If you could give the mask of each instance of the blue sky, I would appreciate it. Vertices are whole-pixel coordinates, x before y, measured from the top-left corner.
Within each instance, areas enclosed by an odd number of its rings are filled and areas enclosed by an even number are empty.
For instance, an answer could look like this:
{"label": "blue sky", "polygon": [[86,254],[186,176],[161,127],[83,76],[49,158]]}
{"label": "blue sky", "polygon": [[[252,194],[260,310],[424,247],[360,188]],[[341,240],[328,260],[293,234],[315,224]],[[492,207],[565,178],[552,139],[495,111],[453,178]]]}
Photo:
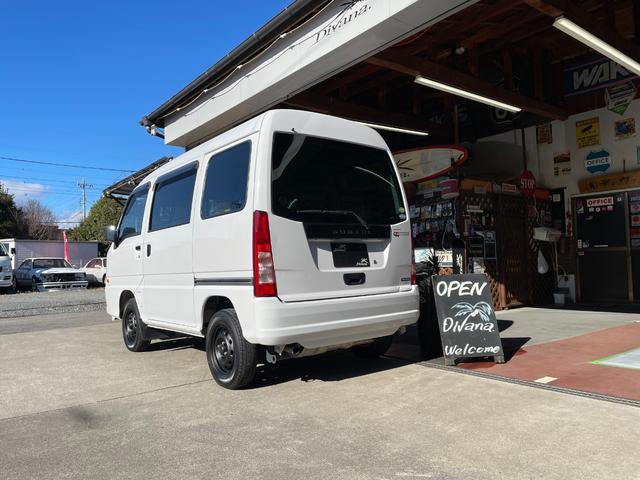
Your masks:
{"label": "blue sky", "polygon": [[[185,0],[178,2],[166,0],[151,2],[116,0],[101,2],[74,0],[34,0],[0,1],[0,157],[128,170],[136,170],[165,155],[177,155],[181,150],[165,146],[161,139],[149,136],[138,124],[140,118],[154,109],[218,60],[290,3],[292,0],[247,0],[240,2]],[[89,191],[89,202],[95,201],[103,188],[127,173],[47,166],[10,161],[0,158],[0,181],[13,193],[19,203],[35,197],[51,208],[60,220],[77,219],[80,206],[80,190],[74,185],[84,175],[95,187]]]}

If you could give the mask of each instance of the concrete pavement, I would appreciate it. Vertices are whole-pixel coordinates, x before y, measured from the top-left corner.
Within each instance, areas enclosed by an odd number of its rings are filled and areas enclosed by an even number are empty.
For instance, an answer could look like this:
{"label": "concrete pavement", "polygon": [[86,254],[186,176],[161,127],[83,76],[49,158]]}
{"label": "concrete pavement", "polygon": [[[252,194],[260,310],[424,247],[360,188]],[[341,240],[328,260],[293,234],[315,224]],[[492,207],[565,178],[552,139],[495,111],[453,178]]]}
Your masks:
{"label": "concrete pavement", "polygon": [[[627,406],[433,369],[392,359],[364,361],[343,353],[293,361],[261,369],[255,388],[234,392],[223,390],[211,381],[200,342],[174,341],[157,350],[136,355],[123,349],[118,323],[110,323],[103,312],[71,314],[66,327],[0,336],[0,477],[9,479],[40,478],[259,478],[394,479],[417,478],[452,479],[568,479],[639,479],[640,463],[636,448],[640,441],[640,409]],[[80,314],[88,326],[77,327]]]}

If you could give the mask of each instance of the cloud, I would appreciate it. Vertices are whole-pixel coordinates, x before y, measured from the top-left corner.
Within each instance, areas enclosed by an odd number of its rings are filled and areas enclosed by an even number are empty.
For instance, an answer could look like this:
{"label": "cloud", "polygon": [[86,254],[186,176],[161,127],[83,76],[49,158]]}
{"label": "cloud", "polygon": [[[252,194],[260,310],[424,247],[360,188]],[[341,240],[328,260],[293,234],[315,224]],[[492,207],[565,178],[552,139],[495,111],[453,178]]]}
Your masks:
{"label": "cloud", "polygon": [[67,222],[58,224],[59,229],[70,229],[78,226],[78,222],[82,221],[82,209],[77,209],[79,210],[62,211],[57,214],[57,219]]}
{"label": "cloud", "polygon": [[25,203],[30,199],[37,199],[49,193],[50,187],[46,185],[38,183],[34,183],[22,182],[5,179],[0,178],[0,183],[6,191],[13,195],[17,204],[21,204]]}

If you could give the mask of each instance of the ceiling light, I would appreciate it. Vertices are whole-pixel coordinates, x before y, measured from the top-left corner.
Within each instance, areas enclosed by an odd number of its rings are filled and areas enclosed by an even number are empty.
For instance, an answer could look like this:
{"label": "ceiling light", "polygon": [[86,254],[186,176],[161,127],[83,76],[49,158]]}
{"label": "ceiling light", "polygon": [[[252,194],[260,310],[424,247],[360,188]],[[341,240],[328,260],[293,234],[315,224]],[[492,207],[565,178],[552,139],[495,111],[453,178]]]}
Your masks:
{"label": "ceiling light", "polygon": [[553,26],[561,31],[602,54],[611,59],[635,74],[640,75],[640,63],[639,63],[594,35],[590,33],[570,20],[562,16],[555,19]]}
{"label": "ceiling light", "polygon": [[486,97],[470,92],[445,84],[420,76],[416,76],[415,81],[417,83],[426,86],[458,96],[466,98],[514,113],[520,112],[521,108],[508,104]]}
{"label": "ceiling light", "polygon": [[363,122],[357,122],[375,129],[390,131],[420,136],[428,136],[429,134],[428,132],[401,128],[378,124],[369,123]]}

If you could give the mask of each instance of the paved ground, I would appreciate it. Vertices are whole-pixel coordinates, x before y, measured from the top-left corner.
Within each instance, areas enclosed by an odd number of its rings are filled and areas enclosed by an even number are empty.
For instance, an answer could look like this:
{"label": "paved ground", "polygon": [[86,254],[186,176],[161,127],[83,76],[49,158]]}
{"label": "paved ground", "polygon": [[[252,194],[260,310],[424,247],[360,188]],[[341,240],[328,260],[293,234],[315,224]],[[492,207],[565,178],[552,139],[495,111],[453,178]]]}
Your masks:
{"label": "paved ground", "polygon": [[258,384],[250,390],[231,392],[217,387],[210,379],[200,342],[174,341],[145,354],[128,353],[121,344],[119,324],[110,322],[103,312],[56,316],[24,317],[25,327],[17,333],[0,335],[0,470],[2,479],[49,478],[250,478],[403,479],[407,478],[472,479],[639,479],[640,463],[636,445],[640,444],[640,409],[627,406],[459,374],[392,359],[362,361],[342,353],[291,362],[260,370]]}
{"label": "paved ground", "polygon": [[103,287],[73,290],[44,292],[32,292],[4,293],[0,294],[0,321],[5,318],[12,318],[28,316],[45,313],[68,312],[77,312],[103,310],[105,300]]}

